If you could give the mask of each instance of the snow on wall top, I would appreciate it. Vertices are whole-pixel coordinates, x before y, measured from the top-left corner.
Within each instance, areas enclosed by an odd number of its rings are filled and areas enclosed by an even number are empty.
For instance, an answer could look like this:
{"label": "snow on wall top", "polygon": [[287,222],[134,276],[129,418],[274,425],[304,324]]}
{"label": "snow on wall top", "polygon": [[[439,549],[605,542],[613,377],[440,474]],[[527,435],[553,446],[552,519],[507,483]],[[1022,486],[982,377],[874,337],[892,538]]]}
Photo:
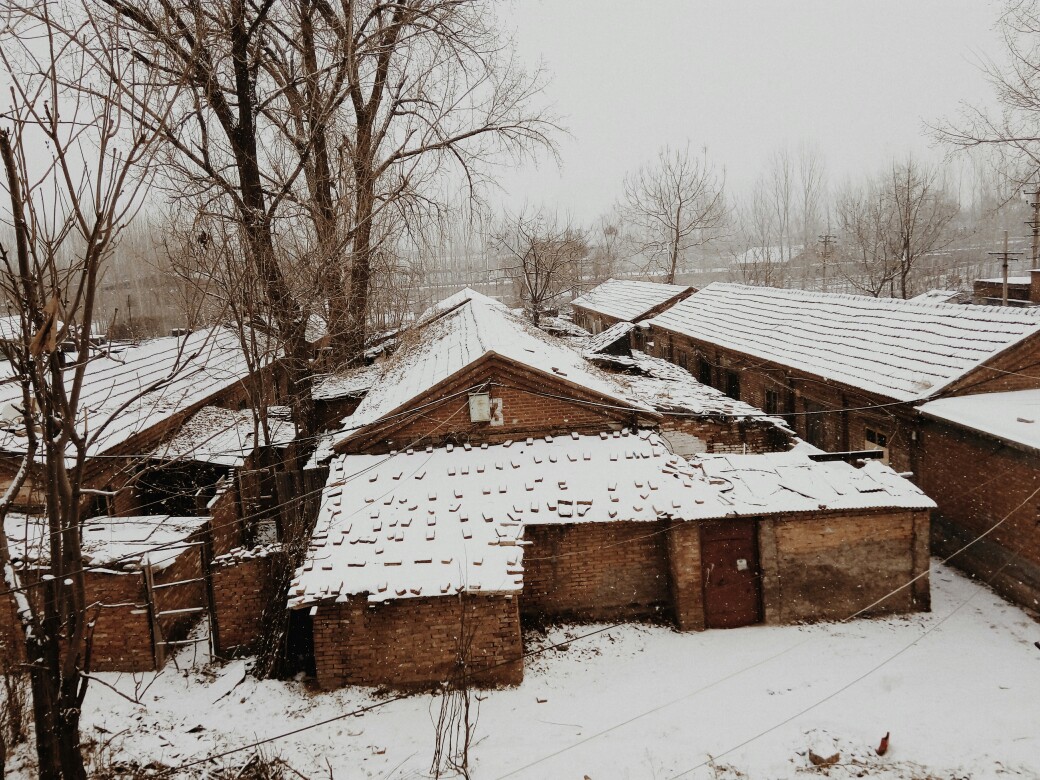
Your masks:
{"label": "snow on wall top", "polygon": [[715,282],[651,320],[651,325],[898,400],[925,398],[1007,348],[1040,331],[1040,312],[1002,307],[957,305],[749,286]]}
{"label": "snow on wall top", "polygon": [[418,329],[403,338],[397,352],[383,364],[376,381],[380,391],[369,393],[347,421],[353,430],[338,439],[337,444],[349,438],[356,430],[379,421],[398,410],[405,409],[410,402],[486,355],[493,353],[535,371],[582,387],[625,405],[651,410],[626,398],[610,376],[592,366],[573,350],[510,313],[502,304],[467,288],[435,305],[421,316]]}
{"label": "snow on wall top", "polygon": [[[157,570],[170,565],[193,544],[187,539],[203,528],[209,517],[177,517],[166,515],[129,517],[94,517],[83,522],[82,534],[84,563],[92,567],[126,571],[137,571],[148,561]],[[30,515],[9,513],[5,521],[5,527],[14,561],[19,566],[47,566],[49,562],[48,529],[45,518]]]}
{"label": "snow on wall top", "polygon": [[[230,467],[242,467],[246,456],[253,452],[257,442],[256,429],[251,409],[235,411],[212,406],[202,408],[187,420],[176,435],[153,450],[151,458],[161,460],[192,461]],[[268,411],[268,425],[271,441],[266,441],[261,431],[259,438],[261,444],[268,443],[272,446],[285,446],[292,442],[295,436],[295,428],[286,407],[270,407]]]}
{"label": "snow on wall top", "polygon": [[590,291],[572,301],[570,306],[575,306],[611,317],[632,322],[637,321],[655,308],[682,294],[690,292],[695,288],[688,286],[629,280],[609,279]]}
{"label": "snow on wall top", "polygon": [[[126,349],[117,355],[104,353],[91,357],[86,369],[79,411],[80,431],[89,438],[88,456],[97,455],[160,423],[169,417],[230,387],[250,372],[237,337],[232,331],[220,327],[179,337],[156,338]],[[26,439],[13,428],[0,431],[0,450],[17,453],[25,451]],[[9,403],[21,404],[21,391],[17,382],[9,382],[0,389],[0,404]]]}
{"label": "snow on wall top", "polygon": [[951,423],[1001,439],[1023,445],[1040,451],[1040,389],[978,394],[939,399],[922,405],[917,409],[925,416]]}
{"label": "snow on wall top", "polygon": [[532,438],[496,445],[431,447],[386,455],[346,455],[333,459],[309,555],[290,587],[289,606],[294,609],[326,599],[365,594],[370,601],[453,594],[461,590],[510,593],[522,588],[522,559],[518,545],[524,526],[618,521],[697,520],[829,509],[930,508],[935,505],[913,485],[882,464],[872,462],[859,469],[844,463],[815,463],[802,453],[737,456],[701,456],[688,461],[671,454],[656,432],[624,432]]}

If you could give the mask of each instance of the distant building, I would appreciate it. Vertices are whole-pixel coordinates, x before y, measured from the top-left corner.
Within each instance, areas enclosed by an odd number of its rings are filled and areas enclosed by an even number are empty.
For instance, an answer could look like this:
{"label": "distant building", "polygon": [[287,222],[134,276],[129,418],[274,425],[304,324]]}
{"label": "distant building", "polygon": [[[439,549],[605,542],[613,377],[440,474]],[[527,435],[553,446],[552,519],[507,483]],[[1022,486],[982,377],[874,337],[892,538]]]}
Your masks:
{"label": "distant building", "polygon": [[575,323],[593,334],[597,334],[620,322],[636,323],[653,316],[684,299],[696,291],[694,287],[641,281],[610,279],[571,302]]}

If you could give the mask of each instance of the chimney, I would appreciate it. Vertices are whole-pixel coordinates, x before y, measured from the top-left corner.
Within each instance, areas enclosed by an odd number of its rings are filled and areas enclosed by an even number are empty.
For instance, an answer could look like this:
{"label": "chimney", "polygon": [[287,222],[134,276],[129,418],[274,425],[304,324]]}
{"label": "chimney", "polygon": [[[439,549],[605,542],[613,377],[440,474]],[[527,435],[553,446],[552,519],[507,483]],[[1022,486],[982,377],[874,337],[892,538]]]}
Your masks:
{"label": "chimney", "polygon": [[1031,269],[1029,272],[1030,278],[1029,301],[1035,305],[1040,305],[1040,269]]}

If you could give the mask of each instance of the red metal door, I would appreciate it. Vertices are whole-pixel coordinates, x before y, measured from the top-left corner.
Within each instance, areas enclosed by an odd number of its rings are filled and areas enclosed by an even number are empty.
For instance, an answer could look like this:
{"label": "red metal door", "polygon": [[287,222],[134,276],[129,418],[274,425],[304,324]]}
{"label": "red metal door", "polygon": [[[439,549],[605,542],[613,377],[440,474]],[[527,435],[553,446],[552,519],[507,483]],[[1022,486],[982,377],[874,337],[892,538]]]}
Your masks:
{"label": "red metal door", "polygon": [[707,628],[732,628],[760,622],[760,582],[756,538],[756,523],[752,521],[728,521],[703,527],[701,531],[701,555],[704,598],[705,622]]}

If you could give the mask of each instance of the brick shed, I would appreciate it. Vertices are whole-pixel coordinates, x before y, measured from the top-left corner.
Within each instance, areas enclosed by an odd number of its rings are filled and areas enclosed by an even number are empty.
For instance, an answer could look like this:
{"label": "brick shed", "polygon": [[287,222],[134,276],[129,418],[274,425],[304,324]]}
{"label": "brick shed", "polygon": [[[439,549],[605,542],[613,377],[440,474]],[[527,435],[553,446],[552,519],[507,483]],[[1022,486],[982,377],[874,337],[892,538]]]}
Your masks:
{"label": "brick shed", "polygon": [[463,605],[473,632],[471,663],[493,674],[487,684],[519,680],[519,621],[660,619],[692,630],[762,623],[786,623],[928,608],[928,519],[933,504],[919,489],[881,463],[816,462],[803,452],[678,458],[657,433],[621,431],[412,450],[387,456],[356,454],[334,458],[311,550],[290,589],[290,608],[311,614],[316,676],[323,687],[359,683],[407,686],[436,683],[451,674]]}
{"label": "brick shed", "polygon": [[1040,608],[1040,513],[1040,411],[1040,390],[1022,390],[939,399],[920,406],[923,418],[919,483],[939,504],[933,527],[933,547],[939,555],[948,556],[965,547],[951,562],[985,580],[1006,597],[1035,612]]}
{"label": "brick shed", "polygon": [[[91,670],[136,672],[159,668],[168,652],[175,650],[193,625],[207,613],[207,600],[204,578],[204,542],[208,517],[152,517],[94,518],[84,522],[83,529],[87,600],[95,623],[92,639]],[[45,525],[37,518],[24,515],[9,515],[5,523],[19,577],[31,600],[42,595],[41,577],[46,574]],[[21,643],[21,627],[14,622],[13,600],[7,597],[0,611],[0,641],[14,637]]]}

